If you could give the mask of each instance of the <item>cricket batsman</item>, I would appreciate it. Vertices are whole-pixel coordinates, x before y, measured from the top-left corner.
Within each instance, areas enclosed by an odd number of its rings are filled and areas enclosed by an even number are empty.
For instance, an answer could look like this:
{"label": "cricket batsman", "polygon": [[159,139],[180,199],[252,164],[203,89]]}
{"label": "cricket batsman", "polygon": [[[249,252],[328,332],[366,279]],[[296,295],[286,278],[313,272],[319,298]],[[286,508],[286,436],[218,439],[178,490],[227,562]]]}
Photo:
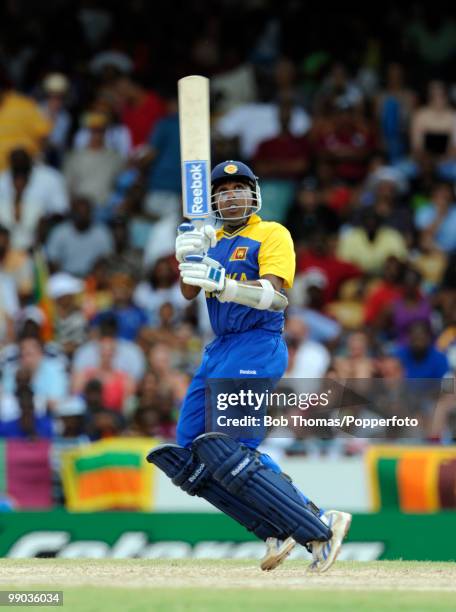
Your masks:
{"label": "cricket batsman", "polygon": [[181,291],[188,300],[195,298],[201,289],[205,291],[210,319],[216,338],[206,347],[201,364],[190,385],[180,413],[177,429],[177,444],[164,444],[152,450],[147,459],[165,472],[175,484],[191,495],[201,496],[265,541],[267,550],[261,564],[262,570],[272,570],[284,560],[298,542],[312,553],[311,571],[326,572],[335,561],[351,522],[351,514],[331,510],[324,512],[298,490],[271,457],[256,450],[261,439],[236,439],[223,433],[206,432],[205,393],[207,380],[252,378],[279,381],[286,369],[288,354],[282,335],[287,299],[283,290],[292,286],[295,269],[295,255],[292,239],[287,229],[278,223],[263,221],[257,214],[262,206],[258,179],[245,163],[229,160],[216,166],[211,173],[211,202],[213,213],[223,225],[218,231],[208,224],[197,230],[188,222],[180,226],[176,242],[176,257],[180,263]]}

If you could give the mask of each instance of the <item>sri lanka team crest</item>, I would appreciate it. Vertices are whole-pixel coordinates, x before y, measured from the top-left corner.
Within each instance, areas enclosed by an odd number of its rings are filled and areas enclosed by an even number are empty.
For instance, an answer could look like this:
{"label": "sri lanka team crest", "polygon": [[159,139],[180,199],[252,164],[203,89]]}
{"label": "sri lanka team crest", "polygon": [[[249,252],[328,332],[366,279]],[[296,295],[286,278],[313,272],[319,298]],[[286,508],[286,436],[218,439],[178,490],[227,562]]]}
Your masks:
{"label": "sri lanka team crest", "polygon": [[249,247],[237,247],[230,256],[229,261],[245,261],[247,256],[247,252]]}
{"label": "sri lanka team crest", "polygon": [[238,170],[238,166],[234,164],[229,164],[224,167],[224,172],[228,174],[235,174]]}

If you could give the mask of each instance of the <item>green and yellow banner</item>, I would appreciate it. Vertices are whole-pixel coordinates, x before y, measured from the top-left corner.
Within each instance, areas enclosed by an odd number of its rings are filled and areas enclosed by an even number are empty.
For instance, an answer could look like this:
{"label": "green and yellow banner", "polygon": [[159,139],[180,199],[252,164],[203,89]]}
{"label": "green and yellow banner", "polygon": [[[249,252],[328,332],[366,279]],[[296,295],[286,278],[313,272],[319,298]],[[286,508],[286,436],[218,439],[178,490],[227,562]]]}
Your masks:
{"label": "green and yellow banner", "polygon": [[148,511],[153,510],[155,471],[154,467],[146,461],[145,457],[157,442],[149,438],[115,438],[92,443],[62,453],[62,477],[67,509],[74,511],[98,511],[114,509]]}
{"label": "green and yellow banner", "polygon": [[376,512],[383,510],[397,510],[410,513],[425,513],[448,509],[456,509],[456,447],[440,447],[418,446],[414,447],[384,446],[380,445],[370,447],[365,454],[369,475],[372,510]]}

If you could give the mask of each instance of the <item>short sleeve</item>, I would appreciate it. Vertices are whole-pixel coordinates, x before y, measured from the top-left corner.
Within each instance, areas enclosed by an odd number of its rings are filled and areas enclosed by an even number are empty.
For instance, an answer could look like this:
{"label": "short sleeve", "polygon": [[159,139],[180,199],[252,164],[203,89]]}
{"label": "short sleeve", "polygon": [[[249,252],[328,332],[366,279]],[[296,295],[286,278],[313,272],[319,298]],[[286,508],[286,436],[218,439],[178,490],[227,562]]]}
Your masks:
{"label": "short sleeve", "polygon": [[289,231],[283,226],[277,223],[273,223],[273,228],[262,242],[260,248],[258,258],[260,278],[270,273],[283,279],[285,288],[291,288],[293,284],[296,264],[296,259],[293,242]]}

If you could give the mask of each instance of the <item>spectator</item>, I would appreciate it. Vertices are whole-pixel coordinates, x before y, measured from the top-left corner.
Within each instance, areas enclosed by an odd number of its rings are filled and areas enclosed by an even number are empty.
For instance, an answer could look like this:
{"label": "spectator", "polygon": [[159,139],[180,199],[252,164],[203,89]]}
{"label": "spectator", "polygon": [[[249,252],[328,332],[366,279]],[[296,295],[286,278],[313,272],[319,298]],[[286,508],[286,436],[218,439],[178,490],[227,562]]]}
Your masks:
{"label": "spectator", "polygon": [[144,203],[144,211],[151,217],[160,218],[164,216],[171,216],[178,222],[181,215],[181,202],[180,198],[181,188],[180,153],[178,108],[176,97],[174,93],[167,98],[167,115],[163,118],[159,119],[149,137],[148,144],[145,155],[142,159],[142,163],[149,164],[147,183],[148,194]]}
{"label": "spectator", "polygon": [[417,109],[412,116],[411,132],[410,136],[413,156],[419,161],[424,157],[428,157],[435,161],[443,161],[454,156],[456,144],[456,113],[451,107],[445,85],[439,81],[431,81],[428,86],[427,97],[427,104]]}
{"label": "spectator", "polygon": [[53,439],[53,422],[51,417],[47,414],[39,416],[35,413],[34,406],[34,394],[32,389],[23,388],[18,391],[17,397],[19,409],[19,417],[12,420],[0,422],[0,438],[15,439],[26,439],[30,440],[41,439]]}
{"label": "spectator", "polygon": [[404,80],[404,69],[402,65],[396,62],[392,62],[387,65],[385,89],[379,93],[375,100],[376,112],[380,125],[381,136],[390,162],[393,163],[401,160],[405,155],[408,149],[408,140],[409,126],[412,113],[416,105],[416,96],[412,90],[406,87]]}
{"label": "spectator", "polygon": [[[279,104],[254,102],[241,105],[229,111],[218,120],[215,126],[215,136],[227,140],[239,139],[239,149],[241,157],[246,160],[252,159],[260,143],[278,136],[281,132],[280,111]],[[309,131],[311,121],[305,110],[297,106],[293,106],[290,112],[289,130],[294,137],[300,137]]]}
{"label": "spectator", "polygon": [[341,325],[335,320],[322,312],[324,305],[324,291],[327,285],[327,280],[325,275],[317,269],[309,269],[306,273],[299,275],[296,279],[292,289],[289,293],[290,305],[288,312],[289,316],[301,318],[307,326],[309,339],[323,344],[327,346],[335,347],[341,333]]}
{"label": "spectator", "polygon": [[[299,254],[297,260],[297,269],[298,273],[304,273],[310,270],[318,270],[324,277],[326,281],[326,285],[324,291],[324,304],[336,299],[341,285],[347,280],[360,277],[363,273],[359,266],[344,260],[336,256],[332,251],[328,237],[323,231],[318,230],[313,235],[309,243],[308,247]],[[355,261],[360,262],[360,257]]]}
{"label": "spectator", "polygon": [[129,129],[132,139],[133,148],[136,148],[146,143],[157,121],[165,115],[166,111],[166,106],[162,99],[153,91],[145,89],[143,86],[129,77],[124,75],[117,78],[113,86],[115,95],[118,101],[121,112],[122,123]]}
{"label": "spectator", "polygon": [[349,184],[355,184],[365,178],[367,170],[367,163],[376,146],[376,138],[372,127],[365,119],[361,119],[356,115],[354,103],[345,97],[339,97],[335,102],[328,117],[315,124],[310,137],[313,144],[318,163],[326,162],[332,166],[335,174],[338,179]]}
{"label": "spectator", "polygon": [[51,124],[41,111],[37,104],[31,99],[13,90],[7,82],[4,72],[0,76],[0,133],[2,137],[0,141],[0,172],[5,170],[8,164],[10,153],[15,149],[21,148],[26,150],[30,156],[35,156],[41,150],[46,139],[51,131]]}
{"label": "spectator", "polygon": [[386,259],[383,271],[382,279],[374,285],[368,290],[364,304],[364,321],[367,326],[372,326],[378,329],[381,328],[382,322],[392,303],[402,296],[402,282],[404,270],[404,265],[396,256],[391,256]]}
{"label": "spectator", "polygon": [[321,201],[321,194],[316,179],[309,177],[304,179],[298,188],[296,196],[296,201],[289,211],[285,225],[289,229],[297,249],[301,246],[305,245],[316,231],[321,231],[327,234],[332,235],[336,234],[340,225],[340,221],[337,213]]}
{"label": "spectator", "polygon": [[401,343],[405,342],[408,336],[411,326],[417,322],[421,322],[430,325],[432,310],[431,304],[427,298],[423,296],[420,289],[421,281],[421,273],[410,267],[405,271],[402,283],[402,295],[391,304],[391,324],[394,337]]}
{"label": "spectator", "polygon": [[364,271],[374,274],[379,273],[389,256],[395,256],[400,259],[407,257],[407,247],[401,234],[396,230],[386,226],[377,212],[369,208],[362,213],[360,226],[347,229],[340,237],[337,253],[339,257],[349,262],[357,262]]}
{"label": "spectator", "polygon": [[106,264],[109,271],[126,270],[134,280],[138,279],[143,277],[143,267],[142,254],[140,248],[135,248],[132,244],[129,219],[127,215],[118,215],[111,220],[110,224],[111,232],[114,244],[114,252],[106,259]]}
{"label": "spectator", "polygon": [[22,300],[26,300],[31,294],[33,287],[33,263],[26,251],[15,249],[11,247],[10,236],[9,230],[0,224],[0,272],[11,276],[14,280],[17,293]]}
{"label": "spectator", "polygon": [[41,109],[50,121],[52,125],[52,130],[49,136],[46,151],[48,161],[52,166],[60,167],[62,162],[64,153],[68,143],[72,120],[70,114],[65,106],[69,90],[69,83],[67,77],[60,73],[50,73],[43,79],[42,88],[44,95],[44,99],[40,102]]}
{"label": "spectator", "polygon": [[66,213],[68,209],[68,198],[64,179],[60,172],[55,169],[40,163],[34,163],[27,150],[18,148],[11,151],[9,158],[9,167],[0,176],[0,222],[10,230],[12,246],[18,249],[28,249],[34,245],[39,220],[42,216],[56,214],[61,215]]}
{"label": "spectator", "polygon": [[330,72],[315,96],[315,111],[316,115],[322,115],[337,101],[342,101],[352,107],[361,107],[363,100],[363,95],[360,89],[349,77],[346,67],[340,62],[336,62],[332,67]]}
{"label": "spectator", "polygon": [[374,360],[369,353],[369,339],[365,332],[360,331],[350,334],[347,340],[347,355],[334,358],[334,371],[339,379],[369,379],[373,377],[375,372],[375,365]]}
{"label": "spectator", "polygon": [[98,368],[101,363],[101,351],[102,341],[106,338],[114,340],[114,353],[112,365],[115,370],[120,370],[131,376],[135,381],[139,381],[143,376],[145,369],[145,358],[140,348],[134,343],[130,341],[118,338],[117,318],[113,316],[105,316],[100,322],[96,338],[85,343],[76,351],[73,362],[73,372],[77,373],[88,368]]}
{"label": "spectator", "polygon": [[423,245],[441,250],[448,253],[456,250],[456,206],[452,187],[446,183],[437,183],[431,193],[430,201],[418,209],[415,214],[415,222],[417,227],[421,232],[421,238]]}
{"label": "spectator", "polygon": [[20,339],[19,344],[19,358],[18,362],[8,362],[3,369],[3,374],[2,385],[5,392],[10,393],[14,393],[16,389],[16,374],[18,370],[23,368],[31,372],[31,387],[36,395],[44,399],[48,404],[51,409],[55,408],[57,402],[67,395],[68,381],[67,375],[62,364],[59,360],[45,355],[43,345],[37,337],[31,336],[25,336]]}
{"label": "spectator", "polygon": [[106,336],[100,340],[99,347],[100,361],[99,366],[82,369],[74,374],[72,382],[72,393],[77,395],[82,393],[88,382],[92,380],[96,380],[100,382],[102,386],[102,403],[104,408],[121,413],[135,390],[135,383],[133,378],[127,373],[115,367],[116,343],[115,339]]}
{"label": "spectator", "polygon": [[285,330],[285,337],[290,355],[288,367],[285,376],[289,378],[299,378],[318,379],[324,376],[330,364],[330,356],[328,351],[323,345],[308,338],[308,328],[302,319],[294,317],[287,319]]}
{"label": "spectator", "polygon": [[410,325],[408,332],[408,340],[406,345],[398,348],[395,353],[396,358],[400,361],[404,370],[406,378],[411,379],[421,378],[428,379],[442,379],[449,370],[449,364],[446,355],[435,348],[432,338],[430,327],[426,322],[420,321],[416,321]]}
{"label": "spectator", "polygon": [[84,116],[84,125],[90,132],[90,137],[86,148],[73,150],[65,159],[64,172],[70,192],[74,195],[83,196],[94,201],[97,207],[101,208],[107,204],[110,195],[114,187],[116,177],[122,169],[123,161],[120,155],[115,151],[105,147],[105,134],[108,123],[108,118],[105,114],[92,112]]}
{"label": "spectator", "polygon": [[77,396],[71,396],[58,403],[56,414],[58,421],[57,425],[59,438],[70,440],[76,440],[82,443],[87,443],[89,440],[85,431],[86,405],[83,399]]}
{"label": "spectator", "polygon": [[148,279],[138,284],[133,296],[133,300],[136,305],[146,311],[151,326],[157,325],[159,318],[159,310],[163,304],[168,303],[172,305],[176,319],[180,319],[184,310],[188,305],[180,290],[175,267],[169,258],[162,258],[157,260],[155,264],[149,272]]}
{"label": "spectator", "polygon": [[95,441],[118,436],[122,433],[125,428],[125,420],[119,412],[105,408],[103,402],[103,385],[99,380],[93,379],[87,382],[83,394],[87,409],[85,415],[85,430],[91,441]]}
{"label": "spectator", "polygon": [[113,250],[113,243],[111,235],[105,227],[92,221],[92,204],[86,197],[75,197],[71,204],[71,219],[54,228],[48,240],[46,247],[48,258],[54,269],[59,269],[75,276],[83,277],[89,273],[97,260],[101,257],[111,254]]}
{"label": "spectator", "polygon": [[82,311],[77,307],[76,298],[81,292],[83,288],[82,281],[65,273],[56,273],[48,280],[47,294],[54,302],[55,311],[54,326],[54,330],[55,340],[65,355],[71,360],[75,350],[85,341],[87,323]]}
{"label": "spectator", "polygon": [[107,310],[99,312],[94,318],[91,323],[92,326],[98,326],[106,318],[111,319],[113,316],[117,322],[117,329],[118,337],[127,340],[134,341],[143,327],[147,324],[148,320],[146,312],[135,304],[132,299],[135,285],[134,279],[126,272],[119,270],[111,274],[110,281],[110,287],[113,298],[113,304],[111,308]]}
{"label": "spectator", "polygon": [[298,180],[304,176],[309,168],[311,160],[311,152],[309,140],[306,135],[294,136],[291,131],[292,105],[288,102],[282,102],[279,107],[279,113],[280,131],[278,135],[260,142],[252,161],[257,174],[263,178]]}
{"label": "spectator", "polygon": [[13,341],[14,335],[14,327],[13,325],[15,317],[19,314],[19,302],[14,279],[10,274],[3,272],[0,267],[0,345]]}
{"label": "spectator", "polygon": [[[104,148],[115,152],[124,159],[128,159],[132,149],[131,135],[128,127],[122,124],[110,99],[106,96],[99,96],[95,101],[91,108],[91,112],[100,114],[106,117],[106,128],[104,132]],[[74,136],[73,146],[75,150],[86,149],[90,146],[92,131],[89,126],[86,118],[85,124],[81,126]]]}

